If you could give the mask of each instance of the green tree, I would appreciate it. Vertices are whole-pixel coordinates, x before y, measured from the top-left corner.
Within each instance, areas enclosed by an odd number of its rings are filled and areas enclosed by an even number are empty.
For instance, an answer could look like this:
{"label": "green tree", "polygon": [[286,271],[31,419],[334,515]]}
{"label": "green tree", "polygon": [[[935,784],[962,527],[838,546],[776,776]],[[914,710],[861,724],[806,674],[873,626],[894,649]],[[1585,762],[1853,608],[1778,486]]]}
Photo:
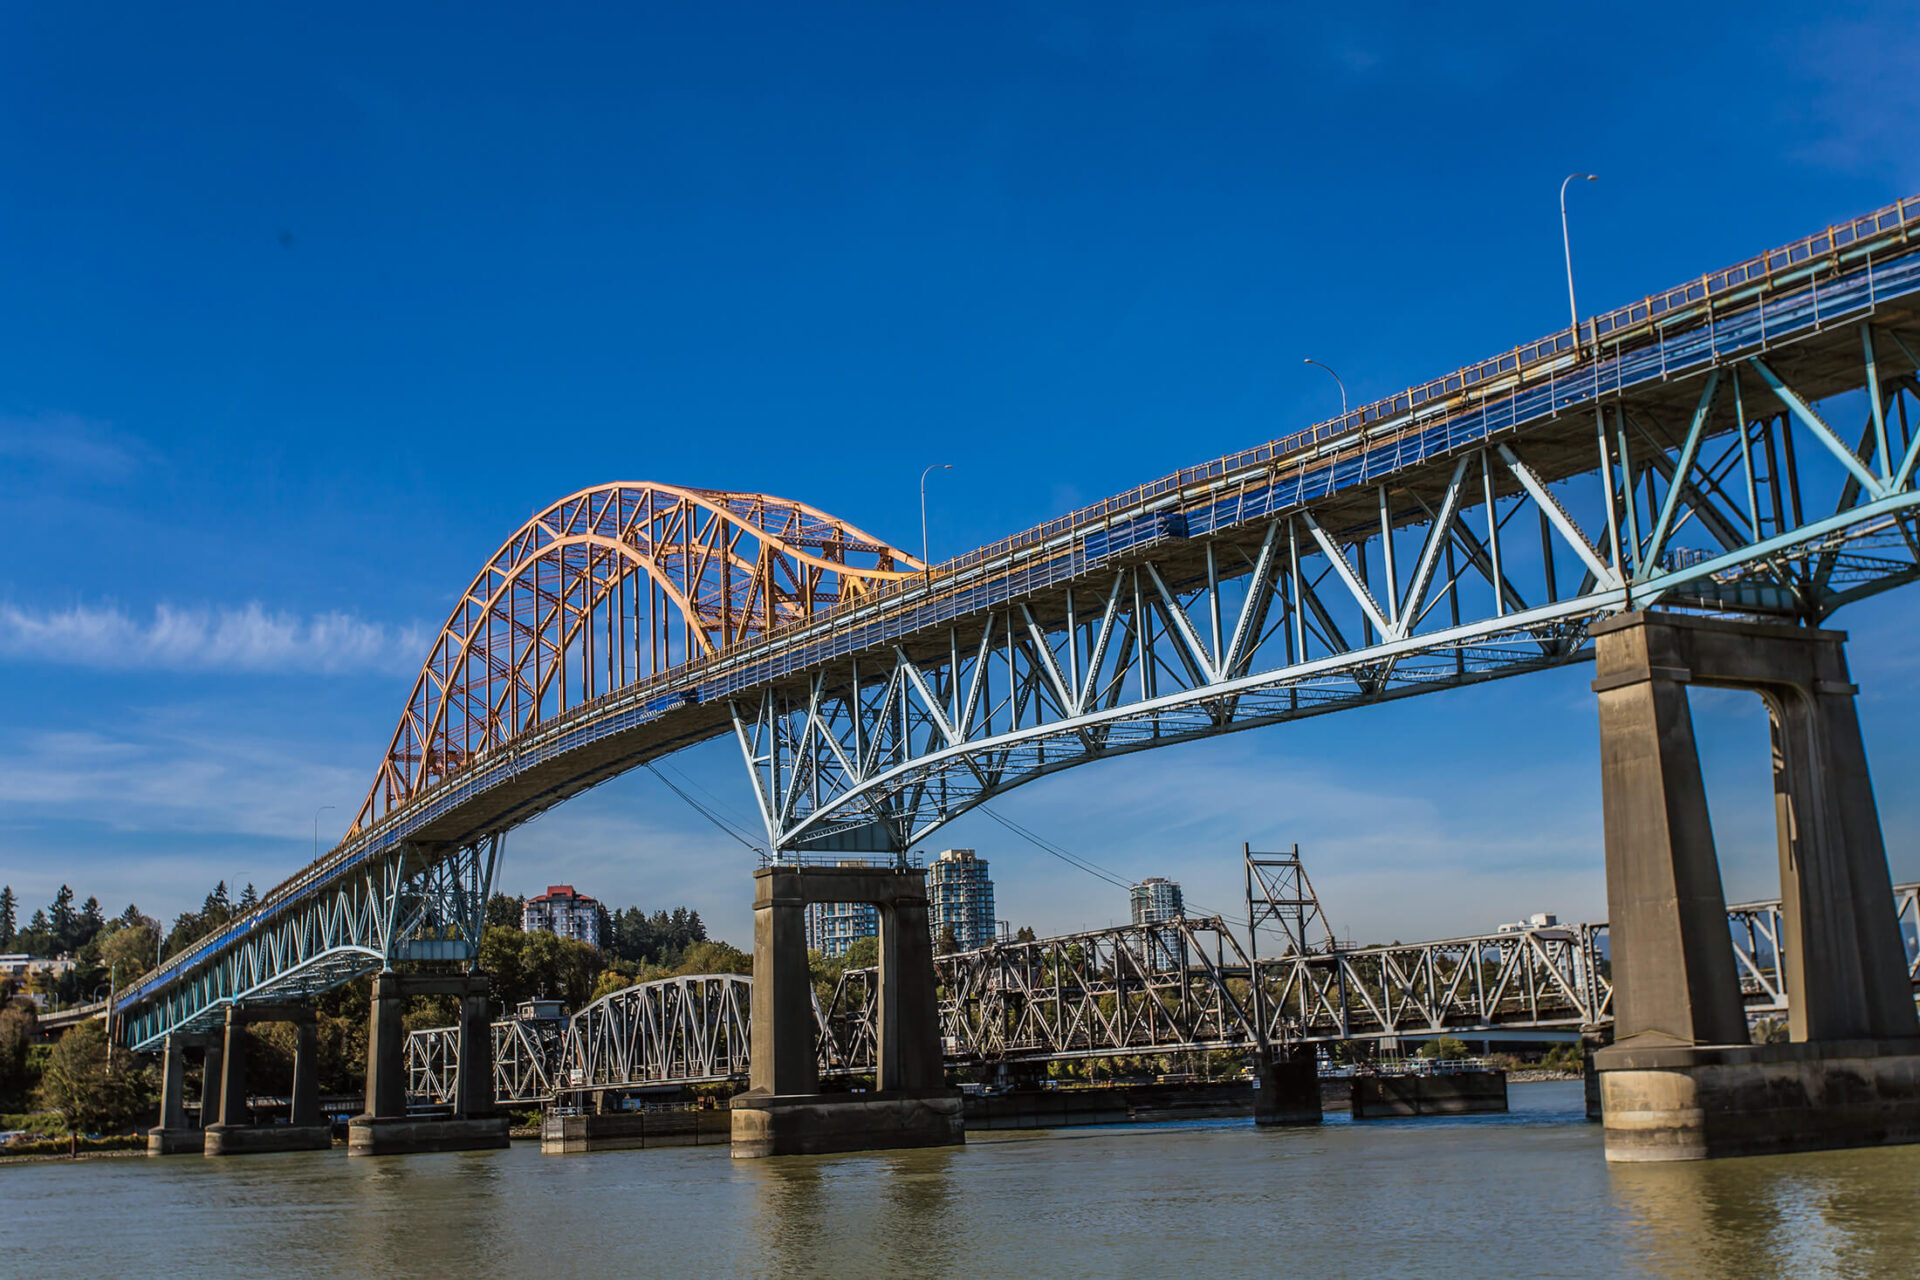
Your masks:
{"label": "green tree", "polygon": [[104,925],[105,921],[98,899],[89,895],[78,914],[73,948],[77,950],[93,940]]}
{"label": "green tree", "polygon": [[48,925],[53,938],[53,946],[56,951],[67,952],[75,949],[76,915],[73,905],[73,892],[69,885],[61,884],[48,916]]}
{"label": "green tree", "polygon": [[848,969],[870,968],[878,965],[878,938],[872,934],[855,939],[851,942],[843,956],[843,968]]}
{"label": "green tree", "polygon": [[500,892],[495,892],[488,898],[484,924],[486,929],[499,928],[517,930],[521,928],[524,898]]}
{"label": "green tree", "polygon": [[16,930],[17,898],[10,885],[0,886],[0,949],[11,950]]}
{"label": "green tree", "polygon": [[1467,1045],[1455,1037],[1443,1035],[1428,1041],[1418,1050],[1416,1057],[1432,1060],[1455,1060],[1470,1057],[1470,1051]]}
{"label": "green tree", "polygon": [[111,978],[123,985],[152,968],[155,964],[158,929],[157,923],[144,918],[130,926],[123,917],[109,923],[92,945],[96,956],[95,964]]}
{"label": "green tree", "polygon": [[1037,934],[1031,926],[1023,925],[1017,931],[1014,936],[1014,941],[1025,942],[1037,942]]}
{"label": "green tree", "polygon": [[9,993],[0,1003],[0,1109],[16,1110],[25,1107],[32,1082],[28,1067],[29,1048],[37,1041],[38,1035],[36,1014],[31,1001],[13,998]]}
{"label": "green tree", "polygon": [[146,1104],[141,1075],[130,1056],[109,1046],[102,1022],[87,1021],[67,1031],[53,1047],[41,1081],[42,1103],[62,1116],[71,1132],[92,1133],[114,1129],[132,1117]]}
{"label": "green tree", "polygon": [[752,974],[752,959],[750,955],[723,941],[702,939],[691,944],[682,955],[677,971],[682,975],[705,974]]}
{"label": "green tree", "polygon": [[947,955],[960,950],[956,933],[950,925],[942,925],[935,935],[933,948],[936,955]]}
{"label": "green tree", "polygon": [[494,1000],[509,1013],[518,1003],[532,999],[558,999],[574,1010],[588,1002],[604,962],[592,946],[542,930],[526,933],[516,929],[486,929],[483,934],[480,957],[482,967],[490,974]]}

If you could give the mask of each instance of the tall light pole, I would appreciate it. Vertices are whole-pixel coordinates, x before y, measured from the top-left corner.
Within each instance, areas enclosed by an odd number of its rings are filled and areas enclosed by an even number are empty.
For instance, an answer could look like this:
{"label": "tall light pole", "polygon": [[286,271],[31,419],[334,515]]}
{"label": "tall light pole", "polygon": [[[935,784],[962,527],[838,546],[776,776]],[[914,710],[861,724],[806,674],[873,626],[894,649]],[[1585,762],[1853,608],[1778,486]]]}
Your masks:
{"label": "tall light pole", "polygon": [[932,470],[940,469],[949,470],[953,469],[952,464],[932,464],[923,470],[920,480],[920,505],[922,532],[922,556],[923,570],[926,580],[930,582],[930,565],[928,555],[928,536],[926,494],[926,480]]}
{"label": "tall light pole", "polygon": [[1304,358],[1303,363],[1321,368],[1327,372],[1333,377],[1339,387],[1342,406],[1342,420],[1348,415],[1348,406],[1347,395],[1343,381],[1335,371],[1321,362],[1312,358]]}
{"label": "tall light pole", "polygon": [[320,813],[337,808],[329,803],[316,809],[313,819],[313,860],[317,862],[317,826]]}
{"label": "tall light pole", "polygon": [[1564,178],[1560,191],[1560,207],[1563,235],[1563,251],[1565,259],[1571,324],[1577,349],[1579,343],[1579,319],[1575,297],[1566,202],[1566,193],[1568,185],[1575,180],[1597,181],[1597,175],[1582,173],[1573,173]]}

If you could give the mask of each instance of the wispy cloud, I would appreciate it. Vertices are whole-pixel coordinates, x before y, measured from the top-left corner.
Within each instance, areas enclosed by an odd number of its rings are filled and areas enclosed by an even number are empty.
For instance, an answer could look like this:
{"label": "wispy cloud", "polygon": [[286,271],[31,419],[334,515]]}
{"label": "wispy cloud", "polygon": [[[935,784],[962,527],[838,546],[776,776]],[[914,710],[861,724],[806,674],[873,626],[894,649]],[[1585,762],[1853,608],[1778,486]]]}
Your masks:
{"label": "wispy cloud", "polygon": [[64,412],[28,418],[0,415],[0,458],[17,466],[98,481],[116,482],[125,479],[141,467],[148,453],[140,443],[102,424]]}
{"label": "wispy cloud", "polygon": [[150,618],[134,617],[116,606],[83,604],[56,610],[35,609],[0,602],[0,658],[116,669],[145,670],[345,673],[359,671],[402,673],[417,667],[430,637],[417,625],[391,627],[338,612],[302,616],[267,610],[255,602],[239,608],[156,606]]}

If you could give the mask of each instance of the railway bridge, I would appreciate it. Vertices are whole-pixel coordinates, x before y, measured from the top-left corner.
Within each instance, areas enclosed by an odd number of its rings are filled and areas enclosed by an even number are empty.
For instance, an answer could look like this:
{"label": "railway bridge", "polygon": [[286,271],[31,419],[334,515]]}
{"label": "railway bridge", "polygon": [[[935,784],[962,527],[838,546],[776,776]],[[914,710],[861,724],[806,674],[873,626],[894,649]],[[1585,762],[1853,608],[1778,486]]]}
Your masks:
{"label": "railway bridge", "polygon": [[[1601,1058],[1614,1159],[1652,1159],[1920,1137],[1916,1028],[1841,633],[1820,628],[1844,604],[1907,584],[1920,572],[1915,399],[1920,393],[1920,197],[1839,223],[1273,441],[1172,474],[939,565],[926,565],[842,520],[790,499],[647,483],[606,484],[563,497],[512,534],[462,593],[430,651],[354,824],[341,844],[270,892],[256,909],[114,994],[115,1024],[132,1047],[178,1052],[211,1037],[238,1048],[249,1018],[300,1018],[313,994],[360,974],[376,973],[366,1108],[353,1150],[505,1140],[488,1111],[486,981],[473,971],[485,898],[507,832],[586,788],[704,739],[734,736],[763,821],[770,864],[756,876],[755,1087],[734,1111],[741,1152],[865,1143],[910,1121],[928,1142],[955,1138],[938,1081],[931,961],[913,926],[925,907],[912,871],[846,877],[808,862],[847,852],[898,856],[960,814],[1014,786],[1109,757],[1556,666],[1593,662],[1600,717],[1618,1044]],[[1718,939],[1725,908],[1686,707],[1690,684],[1748,688],[1765,700],[1773,723],[1792,1045],[1746,1047],[1738,975]],[[819,1105],[798,914],[824,893],[862,894],[882,912],[881,1091],[900,1112],[873,1123]],[[459,1121],[428,1135],[406,1121],[400,1007],[410,989],[458,994],[470,1074]]]}

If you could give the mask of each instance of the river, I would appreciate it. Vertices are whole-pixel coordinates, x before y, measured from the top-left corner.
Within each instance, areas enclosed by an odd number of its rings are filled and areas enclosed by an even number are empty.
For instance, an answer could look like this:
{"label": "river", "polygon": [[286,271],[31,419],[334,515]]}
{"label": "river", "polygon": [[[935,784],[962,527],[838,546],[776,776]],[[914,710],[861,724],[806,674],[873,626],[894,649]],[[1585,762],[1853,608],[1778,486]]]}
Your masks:
{"label": "river", "polygon": [[572,1277],[863,1277],[1406,1276],[1914,1277],[1920,1274],[1920,1146],[1655,1166],[1607,1166],[1598,1128],[1583,1121],[1578,1083],[1515,1084],[1508,1116],[1356,1122],[1337,1114],[1315,1129],[1262,1130],[1239,1120],[975,1135],[963,1149],[732,1162],[722,1147],[543,1156],[533,1142],[502,1152],[348,1159],[342,1151],[241,1157],[102,1160],[0,1167],[0,1273],[13,1277],[348,1276],[568,1280]]}

